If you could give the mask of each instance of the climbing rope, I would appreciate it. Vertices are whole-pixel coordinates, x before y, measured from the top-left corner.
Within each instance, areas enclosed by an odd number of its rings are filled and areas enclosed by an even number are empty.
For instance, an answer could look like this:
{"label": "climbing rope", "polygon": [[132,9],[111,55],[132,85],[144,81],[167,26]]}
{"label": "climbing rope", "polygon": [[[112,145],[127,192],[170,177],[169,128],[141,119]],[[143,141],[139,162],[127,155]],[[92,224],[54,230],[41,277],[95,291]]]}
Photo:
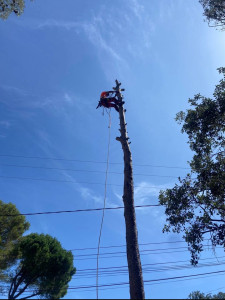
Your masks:
{"label": "climbing rope", "polygon": [[100,248],[102,231],[103,227],[105,212],[106,205],[107,187],[108,172],[109,164],[110,143],[111,131],[111,109],[110,109],[108,114],[109,116],[109,122],[108,129],[109,127],[108,145],[107,160],[105,178],[105,184],[104,199],[104,203],[102,217],[100,229],[98,244],[97,259],[97,265],[96,282],[96,291],[97,299],[99,299],[98,283],[99,279],[99,260]]}

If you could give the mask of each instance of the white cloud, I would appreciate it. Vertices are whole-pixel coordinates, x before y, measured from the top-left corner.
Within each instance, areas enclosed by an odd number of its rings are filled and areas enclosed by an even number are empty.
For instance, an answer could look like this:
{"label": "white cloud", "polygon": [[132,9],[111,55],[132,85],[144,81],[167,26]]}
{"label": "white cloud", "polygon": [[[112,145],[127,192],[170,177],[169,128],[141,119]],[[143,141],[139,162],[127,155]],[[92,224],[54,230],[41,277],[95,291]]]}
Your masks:
{"label": "white cloud", "polygon": [[157,199],[160,190],[163,190],[169,186],[168,184],[164,185],[158,185],[143,181],[143,182],[140,183],[139,182],[137,187],[135,187],[134,191],[134,195],[135,201],[137,205],[141,205],[147,203],[149,204],[150,200],[154,198]]}
{"label": "white cloud", "polygon": [[89,188],[84,187],[80,185],[76,184],[77,185],[77,189],[81,195],[81,197],[85,200],[89,201],[92,200],[97,204],[103,204],[103,198],[99,196],[96,195],[94,191],[93,191]]}
{"label": "white cloud", "polygon": [[112,47],[110,45],[109,41],[106,40],[103,36],[101,32],[101,29],[99,28],[94,24],[84,24],[84,26],[83,27],[91,43],[101,50],[105,51],[108,54],[120,62],[122,62],[122,59],[116,50]]}
{"label": "white cloud", "polygon": [[[154,204],[157,204],[158,202],[158,198],[160,190],[165,190],[165,189],[173,186],[171,183],[167,184],[160,185],[154,184],[150,182],[143,181],[139,183],[137,183],[137,185],[134,189],[134,195],[135,205]],[[123,195],[118,193],[119,192],[115,191],[113,192],[115,196],[120,202],[121,203]]]}
{"label": "white cloud", "polygon": [[[103,206],[103,204],[104,200],[102,196],[97,195],[96,192],[89,188],[88,188],[81,184],[77,182],[77,180],[72,176],[66,172],[64,171],[62,171],[62,175],[69,181],[71,181],[71,183],[70,183],[75,190],[80,194],[81,198],[87,202],[88,203],[91,201],[93,201],[95,205],[96,204]],[[107,203],[108,205],[108,200]]]}
{"label": "white cloud", "polygon": [[132,0],[122,5],[120,10],[112,6],[111,7],[103,5],[97,12],[93,13],[92,17],[87,20],[81,21],[69,21],[47,20],[32,27],[41,30],[46,28],[70,31],[87,38],[90,43],[95,47],[98,58],[103,70],[109,81],[113,80],[117,77],[123,78],[130,68],[128,61],[128,55],[134,57],[139,60],[149,54],[149,49],[151,46],[151,38],[155,28],[148,11],[146,11],[144,6],[137,0]]}
{"label": "white cloud", "polygon": [[[89,201],[94,201],[95,204],[98,204],[98,207],[103,207],[104,203],[104,195],[99,196],[101,195],[96,194],[96,192],[89,188],[85,187],[80,184],[76,183],[75,189],[76,187],[76,189],[80,194],[83,200],[84,199],[86,201],[91,202]],[[106,207],[114,207],[118,205],[114,203],[113,203],[107,196],[106,199]]]}
{"label": "white cloud", "polygon": [[96,17],[92,17],[94,18],[88,22],[82,21],[84,22],[76,22],[72,21],[70,22],[66,21],[48,20],[37,25],[36,29],[43,29],[48,27],[51,28],[55,28],[67,30],[69,31],[74,30],[77,34],[81,32],[85,33],[85,34],[88,39],[97,49],[105,51],[108,54],[117,60],[121,61],[122,60],[118,53],[113,49],[114,48],[109,46],[109,44],[106,39],[102,35],[100,26],[105,26],[105,22],[103,22],[104,19],[100,16]]}

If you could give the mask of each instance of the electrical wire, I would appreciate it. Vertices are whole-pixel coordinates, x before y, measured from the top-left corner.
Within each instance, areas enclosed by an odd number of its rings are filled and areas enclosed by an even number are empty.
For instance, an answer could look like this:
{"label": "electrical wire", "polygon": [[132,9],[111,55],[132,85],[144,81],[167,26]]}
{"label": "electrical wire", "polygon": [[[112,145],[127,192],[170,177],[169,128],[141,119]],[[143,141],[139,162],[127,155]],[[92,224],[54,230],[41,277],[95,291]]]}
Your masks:
{"label": "electrical wire", "polygon": [[[151,284],[159,282],[161,283],[173,280],[186,279],[186,280],[191,278],[192,279],[193,279],[200,276],[212,275],[216,275],[225,273],[225,270],[220,270],[222,271],[207,272],[198,274],[186,275],[170,277],[155,279],[148,280],[144,280],[144,283],[147,284]],[[117,287],[125,286],[129,285],[129,282],[121,282],[117,283],[112,283],[99,285],[99,288],[105,288],[114,287],[112,286],[119,288]],[[74,290],[91,289],[95,289],[96,287],[96,285],[84,285],[86,286],[70,287],[69,286],[68,290]]]}
{"label": "electrical wire", "polygon": [[[146,286],[151,285],[166,283],[170,281],[176,282],[181,281],[194,280],[202,278],[209,277],[217,275],[217,276],[222,275],[225,271],[223,270],[221,271],[217,271],[204,273],[198,274],[184,275],[180,276],[163,278],[150,280],[145,280],[144,282]],[[116,288],[116,289],[120,288],[124,288],[130,283],[124,282],[120,282],[122,283],[116,283],[104,284],[100,286],[99,285],[99,289],[104,290],[112,289]],[[89,291],[91,291],[97,287],[93,285],[87,285],[85,286],[76,286],[74,287],[72,286],[68,288],[69,291],[73,291],[82,290],[82,292]],[[30,290],[25,291],[25,293],[30,293],[34,291],[30,289]],[[5,286],[0,286],[1,287],[5,288]],[[201,259],[204,260],[208,260],[206,259]]]}
{"label": "electrical wire", "polygon": [[[187,249],[188,247],[189,246],[185,246],[183,247],[177,247],[175,248],[171,247],[167,248],[151,249],[144,249],[140,251],[141,253],[148,252],[157,252],[163,250],[163,251],[166,250],[172,250],[183,249]],[[106,255],[122,254],[126,254],[126,251],[120,251],[116,252],[107,252],[101,253],[101,256]],[[96,256],[96,253],[90,253],[88,254],[84,254],[76,255],[76,257],[87,257]],[[205,247],[210,247],[208,246],[212,247],[209,245],[202,245]],[[220,248],[224,248],[222,245],[221,247],[217,247],[217,249]]]}
{"label": "electrical wire", "polygon": [[[219,274],[210,274],[204,275],[204,272],[203,275],[193,278],[178,279],[176,280],[172,279],[167,281],[158,282],[150,283],[145,283],[145,286],[151,286],[161,284],[159,285],[169,283],[171,280],[173,283],[185,281],[190,281],[198,279],[213,277],[216,275],[219,276],[223,275],[223,273]],[[114,287],[100,288],[100,290],[109,290],[126,288],[126,286],[119,286]],[[92,289],[96,287],[87,287],[87,289],[86,291],[83,287],[79,292],[90,292],[94,291]],[[77,293],[77,289],[78,291],[80,287],[76,287],[76,289],[73,288],[75,287],[70,287],[67,289],[71,292],[69,293]],[[28,290],[23,293],[29,293],[33,292],[33,290]],[[223,272],[225,272],[224,270]]]}
{"label": "electrical wire", "polygon": [[[0,179],[8,179],[25,180],[37,181],[52,182],[57,182],[68,183],[81,184],[98,185],[104,185],[104,183],[98,182],[81,182],[70,180],[65,180],[51,179],[39,178],[25,177],[7,176],[0,176]],[[139,188],[148,189],[153,188],[158,190],[169,189],[172,187],[163,187],[146,185],[148,186],[135,185],[134,188]],[[114,184],[108,183],[108,186],[114,186],[123,187],[123,185],[121,184]]]}
{"label": "electrical wire", "polygon": [[[40,169],[49,170],[68,171],[76,172],[93,173],[104,173],[105,175],[105,171],[93,170],[83,170],[67,168],[48,167],[40,166],[19,165],[11,164],[0,164],[0,166],[5,167],[10,167],[23,168]],[[179,176],[162,175],[152,174],[135,173],[132,175],[139,176],[153,177],[170,178],[176,178],[176,180]],[[108,174],[113,174],[122,175],[125,173],[121,172],[108,172]],[[192,178],[195,179],[197,178]]]}
{"label": "electrical wire", "polygon": [[[185,247],[168,248],[158,249],[145,249],[140,251],[141,253],[148,252],[155,252],[163,250],[163,251],[166,250],[172,250],[183,249],[187,249],[188,246],[183,246]],[[106,255],[110,257],[110,255],[121,254],[126,254],[126,251],[121,251],[117,252],[109,252],[101,253],[101,256]],[[89,253],[91,254],[86,254],[76,255],[76,259],[78,257],[89,257],[96,256],[96,253]]]}
{"label": "electrical wire", "polygon": [[[151,254],[151,256],[154,255],[168,254],[181,253],[189,252],[189,250],[183,250],[169,251],[165,250],[167,251],[158,252],[148,253],[141,253],[141,256],[145,256]],[[111,258],[109,259],[116,258],[124,258],[127,256],[123,255],[114,255],[110,256],[100,258],[102,259],[107,259]],[[91,258],[78,258],[76,259],[75,257],[75,261],[81,261],[94,260],[95,258],[93,257]],[[212,249],[207,249],[204,251],[209,250],[214,250]]]}
{"label": "electrical wire", "polygon": [[[189,262],[189,260],[180,260],[178,261],[159,262],[157,263],[143,264],[142,266],[146,267],[155,266],[159,266],[163,265],[172,264],[182,263]],[[125,266],[117,266],[103,267],[98,269],[102,271],[113,270],[115,272],[117,272],[121,270],[122,269],[128,269],[127,265],[123,265]],[[94,268],[91,268],[87,269],[83,269],[77,270],[80,272],[94,271],[95,273],[96,269]],[[198,261],[204,261],[213,260],[214,258],[214,257],[212,258],[202,258]],[[222,257],[216,257],[219,259],[225,259],[225,256],[220,256]]]}
{"label": "electrical wire", "polygon": [[[173,280],[171,278],[173,284],[174,283],[178,282],[187,281],[196,280],[204,278],[212,277],[216,275],[219,276],[224,275],[223,272],[222,274],[218,274],[206,275],[200,276],[196,278],[189,278]],[[164,281],[162,282],[146,283],[145,282],[145,286],[151,286],[161,284],[159,285],[164,284],[171,282],[171,281]],[[126,286],[122,286],[118,287],[114,287],[100,288],[103,292],[103,290],[108,290],[127,288]],[[82,290],[78,292],[91,292],[94,290],[89,289],[85,290],[85,289]],[[71,293],[76,292],[78,291],[70,291]]]}
{"label": "electrical wire", "polygon": [[[43,215],[57,214],[66,213],[71,213],[88,212],[101,211],[105,208],[93,208],[91,209],[86,209],[68,210],[55,211],[45,212],[28,213],[12,214],[8,214],[0,215],[0,217],[9,217],[26,216]],[[162,205],[157,204],[155,205],[136,205],[135,208],[143,208],[154,207],[158,207]],[[125,206],[120,206],[118,207],[106,207],[105,210],[114,210],[123,209],[124,207]]]}
{"label": "electrical wire", "polygon": [[[225,273],[225,270],[221,270],[221,271],[208,272],[204,273],[188,275],[179,276],[163,278],[160,279],[144,280],[144,283],[149,283],[160,282],[177,279],[191,278],[200,276],[204,275],[208,275],[217,274]],[[105,287],[118,286],[129,285],[129,282],[120,282],[122,283],[119,283],[103,284],[98,287]],[[95,288],[95,286],[80,286],[82,287],[69,288],[72,289],[76,290],[78,289],[91,288]]]}
{"label": "electrical wire", "polygon": [[[105,164],[108,162],[99,161],[81,160],[75,159],[57,158],[50,157],[32,156],[15,155],[5,154],[0,154],[0,157],[10,157],[15,158],[34,159],[50,160],[63,161],[70,161],[84,163],[90,163],[101,164]],[[159,165],[145,164],[133,164],[134,166],[149,167],[163,168],[182,169],[191,169],[187,167],[171,166]],[[123,165],[123,163],[117,162],[110,162],[110,164],[119,165]]]}
{"label": "electrical wire", "polygon": [[[8,176],[0,176],[0,179],[9,179],[26,180],[38,181],[55,182],[71,183],[78,184],[82,184],[99,185],[104,185],[104,183],[96,182],[80,182],[73,180],[68,180],[50,179],[40,178],[26,177]],[[160,190],[161,190],[168,188],[168,189],[171,187],[164,187],[162,188],[158,186],[145,186],[135,185],[134,188],[140,187],[145,189],[154,188]],[[113,184],[109,183],[108,186],[116,186],[123,187],[123,185],[121,184]]]}
{"label": "electrical wire", "polygon": [[[197,268],[189,264],[187,264],[185,265],[171,266],[159,268],[149,268],[143,267],[143,274],[146,274],[144,275],[151,273],[151,274],[164,272],[167,271],[178,271],[188,269],[193,269]],[[128,272],[128,269],[124,269],[124,270],[117,271],[116,274],[114,271],[102,272],[99,273],[99,277],[105,278],[119,276],[117,275],[123,276],[127,276]],[[75,280],[79,280],[83,278],[84,276],[86,279],[90,279],[95,278],[95,273],[92,273],[94,272],[80,274],[78,271],[77,274],[72,278]],[[198,265],[197,269],[207,267],[207,268],[211,267],[224,266],[225,261],[223,261],[219,263],[217,262],[212,263],[200,264]]]}
{"label": "electrical wire", "polygon": [[[169,242],[165,242],[149,243],[139,243],[139,246],[153,245],[168,244],[182,243],[186,243],[186,241],[173,241]],[[99,247],[102,249],[117,248],[119,248],[126,247],[125,243],[124,245],[115,245],[107,246],[103,246]],[[92,248],[77,248],[69,250],[71,251],[82,251],[91,250],[95,250],[98,248],[94,247]]]}

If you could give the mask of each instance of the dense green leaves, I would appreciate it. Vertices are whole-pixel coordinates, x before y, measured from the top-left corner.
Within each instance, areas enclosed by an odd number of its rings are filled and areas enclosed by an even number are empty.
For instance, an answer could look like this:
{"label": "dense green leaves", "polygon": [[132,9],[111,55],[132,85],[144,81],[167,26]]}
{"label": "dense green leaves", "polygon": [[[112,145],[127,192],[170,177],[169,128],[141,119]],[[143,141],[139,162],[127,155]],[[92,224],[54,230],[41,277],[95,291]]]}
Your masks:
{"label": "dense green leaves", "polygon": [[63,249],[57,240],[48,235],[38,234],[30,234],[21,240],[18,247],[20,254],[19,264],[12,278],[11,285],[9,292],[9,299],[15,299],[24,293],[27,289],[32,290],[29,296],[33,295],[34,296],[38,295],[45,299],[57,299],[62,298],[66,294],[69,282],[76,271],[73,265],[73,256],[71,252]]}
{"label": "dense green leaves", "polygon": [[225,68],[220,68],[219,72],[223,74],[223,78],[215,88],[214,99],[204,97],[199,94],[189,101],[191,108],[184,112],[178,113],[176,118],[178,122],[183,124],[182,131],[188,135],[190,147],[195,153],[190,163],[191,169],[191,173],[187,174],[186,178],[182,180],[172,188],[160,193],[160,204],[165,205],[168,224],[165,226],[164,231],[168,231],[172,230],[177,233],[184,232],[184,237],[189,244],[189,248],[192,254],[192,263],[197,264],[199,258],[199,254],[203,249],[203,241],[206,236],[210,238],[213,246],[222,245],[225,249],[225,153],[224,149],[225,145]]}
{"label": "dense green leaves", "polygon": [[[29,223],[26,221],[24,216],[19,216],[19,212],[16,207],[16,206],[11,203],[5,204],[0,199],[0,277],[1,275],[1,271],[6,269],[15,262],[18,254],[15,250],[15,246],[18,241],[22,236],[25,231],[29,229]],[[11,216],[16,214],[17,216]]]}
{"label": "dense green leaves", "polygon": [[225,299],[225,293],[220,292],[217,294],[213,295],[209,294],[205,294],[198,291],[194,291],[196,292],[192,292],[189,296],[188,299],[197,299],[195,300],[200,299]]}
{"label": "dense green leaves", "polygon": [[202,4],[204,11],[204,16],[206,16],[206,18],[209,24],[210,24],[213,26],[219,26],[223,29],[225,29],[225,1],[223,0],[200,0],[198,1]]}

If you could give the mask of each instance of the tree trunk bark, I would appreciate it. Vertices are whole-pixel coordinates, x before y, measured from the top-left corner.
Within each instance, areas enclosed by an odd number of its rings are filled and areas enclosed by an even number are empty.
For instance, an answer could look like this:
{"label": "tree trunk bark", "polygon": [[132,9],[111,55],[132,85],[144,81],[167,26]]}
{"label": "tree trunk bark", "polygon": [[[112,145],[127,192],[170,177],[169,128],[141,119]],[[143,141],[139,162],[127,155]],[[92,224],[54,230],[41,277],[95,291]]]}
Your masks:
{"label": "tree trunk bark", "polygon": [[124,155],[124,192],[123,196],[124,208],[124,213],[126,228],[127,259],[128,263],[129,276],[130,290],[130,299],[145,299],[144,285],[143,280],[142,269],[139,251],[138,236],[136,222],[136,217],[134,205],[134,194],[133,175],[132,158],[128,140],[127,132],[126,127],[125,116],[122,101],[122,97],[120,87],[121,84],[116,80],[116,86],[114,89],[117,93],[117,97],[121,104],[119,107],[120,129],[121,136],[116,138],[121,143]]}

